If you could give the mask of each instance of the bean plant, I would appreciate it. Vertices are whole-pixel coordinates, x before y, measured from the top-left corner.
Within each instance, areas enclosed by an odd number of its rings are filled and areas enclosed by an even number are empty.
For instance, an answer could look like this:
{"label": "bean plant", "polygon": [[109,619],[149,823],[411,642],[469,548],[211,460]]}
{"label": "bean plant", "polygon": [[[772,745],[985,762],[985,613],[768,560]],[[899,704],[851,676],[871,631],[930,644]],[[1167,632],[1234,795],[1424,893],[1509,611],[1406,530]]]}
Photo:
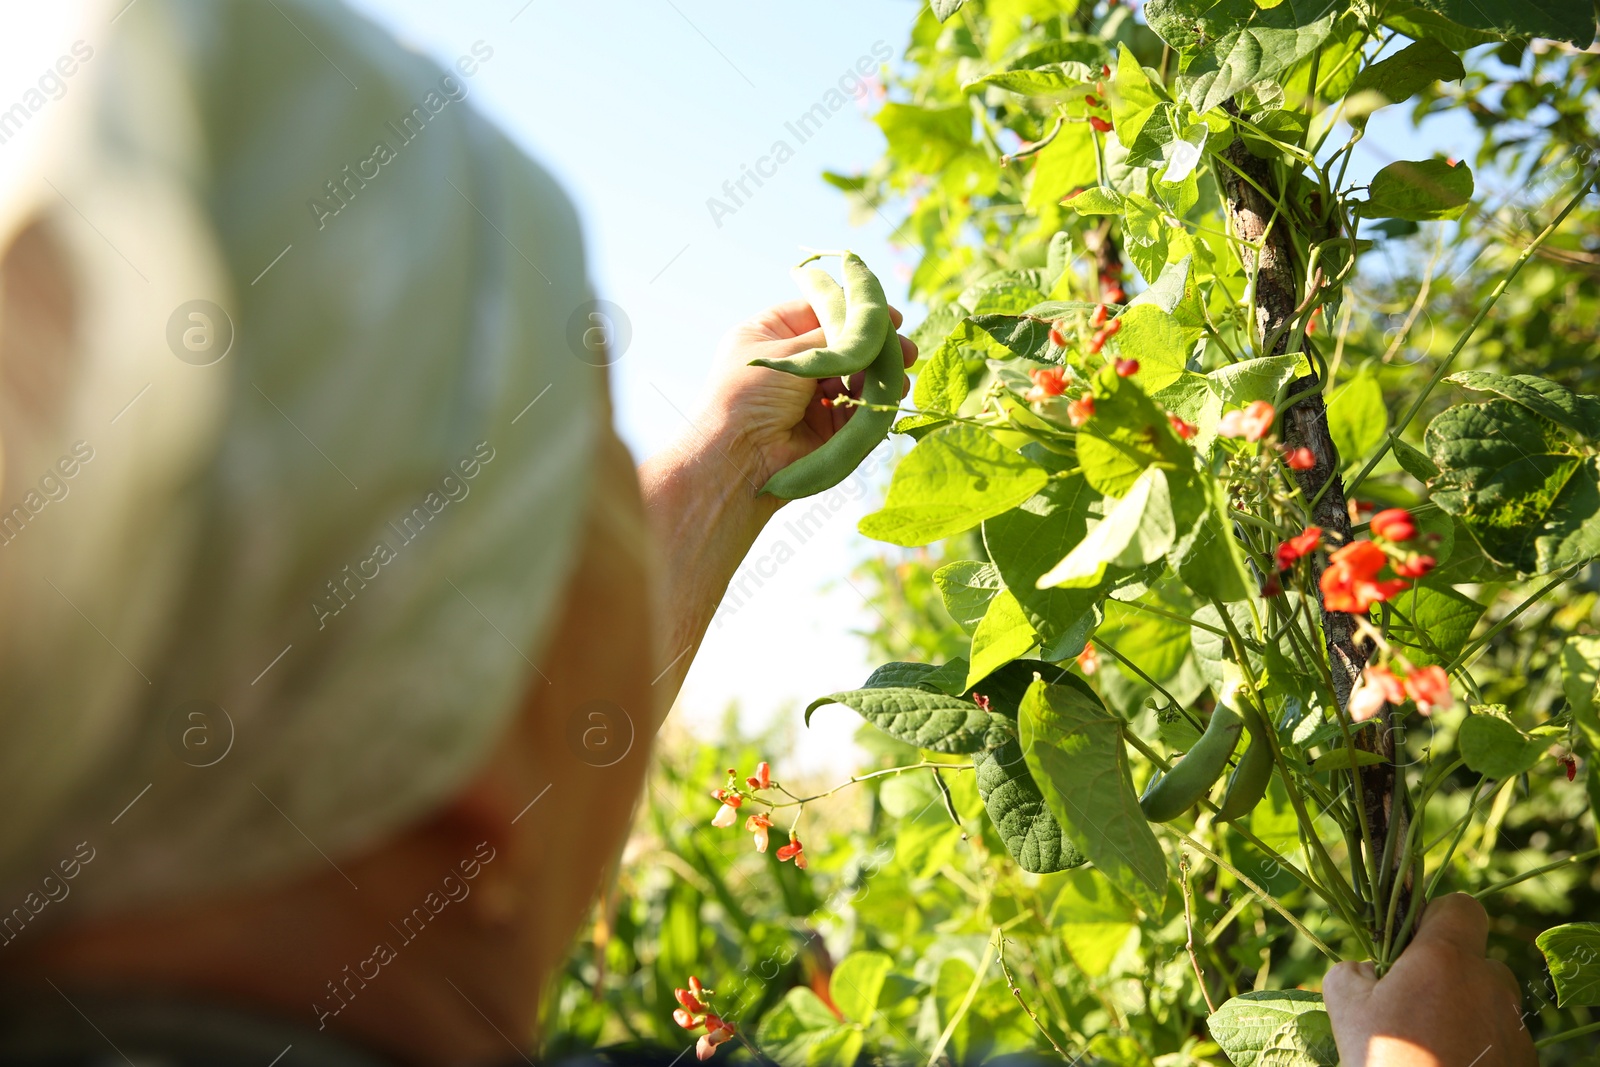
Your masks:
{"label": "bean plant", "polygon": [[[722,952],[717,973],[661,975],[654,995],[710,1055],[783,1063],[974,1062],[1012,1052],[1127,1065],[1337,1063],[1318,979],[1336,960],[1369,959],[1382,974],[1404,949],[1430,896],[1468,888],[1491,907],[1539,898],[1538,918],[1514,923],[1529,1024],[1549,1062],[1584,1062],[1600,1034],[1600,924],[1572,915],[1565,891],[1593,885],[1600,674],[1593,561],[1600,556],[1600,400],[1593,393],[1600,280],[1595,11],[1589,0],[1151,0],[1141,8],[1060,0],[937,0],[922,10],[878,121],[888,153],[864,174],[827,176],[866,217],[903,213],[895,235],[913,252],[910,295],[927,306],[914,385],[893,428],[913,442],[860,534],[898,548],[866,574],[889,626],[868,640],[890,658],[857,688],[821,695],[804,717],[839,704],[861,716],[878,763],[836,789],[800,789],[755,750],[700,765],[713,832],[752,834],[758,875],[782,887],[782,912],[743,924],[752,939],[804,918],[816,943],[761,971],[782,949]],[[1403,108],[1474,131],[1454,156],[1391,159],[1367,179],[1351,177],[1369,127]],[[867,827],[808,823],[836,792],[869,796]],[[748,910],[725,891],[718,915]]]}

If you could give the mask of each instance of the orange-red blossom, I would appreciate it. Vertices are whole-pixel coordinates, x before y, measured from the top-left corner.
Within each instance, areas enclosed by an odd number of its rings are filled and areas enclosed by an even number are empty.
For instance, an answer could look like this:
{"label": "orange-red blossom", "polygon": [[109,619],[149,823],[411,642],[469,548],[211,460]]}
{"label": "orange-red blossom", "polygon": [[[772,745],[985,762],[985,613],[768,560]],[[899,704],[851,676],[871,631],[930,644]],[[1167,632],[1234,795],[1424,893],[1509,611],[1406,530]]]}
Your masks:
{"label": "orange-red blossom", "polygon": [[1324,608],[1330,611],[1365,614],[1373,603],[1384,601],[1407,588],[1408,583],[1403,579],[1378,580],[1377,576],[1389,560],[1383,549],[1371,541],[1357,541],[1337,550],[1330,555],[1329,562],[1320,579]]}

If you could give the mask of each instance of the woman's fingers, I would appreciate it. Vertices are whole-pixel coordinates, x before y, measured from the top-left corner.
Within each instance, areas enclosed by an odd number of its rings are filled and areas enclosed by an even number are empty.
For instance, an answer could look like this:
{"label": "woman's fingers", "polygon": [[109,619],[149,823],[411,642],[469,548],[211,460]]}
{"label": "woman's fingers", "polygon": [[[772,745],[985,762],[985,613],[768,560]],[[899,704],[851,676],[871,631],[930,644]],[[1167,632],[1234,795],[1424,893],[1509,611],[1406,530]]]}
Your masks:
{"label": "woman's fingers", "polygon": [[1414,942],[1421,944],[1432,942],[1446,943],[1475,957],[1484,957],[1487,945],[1488,917],[1482,905],[1470,895],[1458,892],[1430,900],[1426,906]]}
{"label": "woman's fingers", "polygon": [[[806,299],[795,299],[774,305],[757,315],[754,322],[776,339],[799,337],[817,331],[820,338],[820,324],[815,312]],[[821,341],[807,347],[821,347]]]}

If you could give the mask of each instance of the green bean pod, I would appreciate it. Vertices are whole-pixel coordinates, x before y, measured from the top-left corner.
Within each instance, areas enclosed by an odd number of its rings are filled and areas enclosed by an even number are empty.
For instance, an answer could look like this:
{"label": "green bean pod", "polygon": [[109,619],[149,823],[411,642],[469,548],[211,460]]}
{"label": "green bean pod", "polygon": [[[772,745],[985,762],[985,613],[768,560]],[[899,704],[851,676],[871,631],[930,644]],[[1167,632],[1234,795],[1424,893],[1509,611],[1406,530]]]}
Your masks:
{"label": "green bean pod", "polygon": [[1165,774],[1154,777],[1139,801],[1142,812],[1152,822],[1167,822],[1177,818],[1204,797],[1226,768],[1243,728],[1243,719],[1225,703],[1219,701],[1203,734],[1190,750]]}
{"label": "green bean pod", "polygon": [[844,290],[836,280],[825,271],[817,268],[797,268],[790,273],[814,310],[823,331],[826,343],[831,346],[837,343],[846,318],[846,296]]}
{"label": "green bean pod", "polygon": [[1271,779],[1274,763],[1271,741],[1267,734],[1269,727],[1260,714],[1252,707],[1246,707],[1245,724],[1250,736],[1250,742],[1231,775],[1216,818],[1220,822],[1233,821],[1251,812],[1264,797]]}
{"label": "green bean pod", "polygon": [[864,370],[875,361],[884,345],[885,335],[893,332],[886,297],[880,283],[859,257],[848,252],[843,255],[844,290],[846,297],[846,313],[836,341],[824,348],[816,349],[785,358],[751,360],[750,365],[764,367],[807,378],[847,377]]}
{"label": "green bean pod", "polygon": [[815,450],[772,475],[760,492],[791,500],[810,496],[833,487],[850,475],[887,434],[895,419],[905,377],[905,366],[898,334],[890,328],[880,345],[878,356],[865,371],[861,398],[865,404],[881,406],[883,411],[867,407],[857,408],[841,428]]}

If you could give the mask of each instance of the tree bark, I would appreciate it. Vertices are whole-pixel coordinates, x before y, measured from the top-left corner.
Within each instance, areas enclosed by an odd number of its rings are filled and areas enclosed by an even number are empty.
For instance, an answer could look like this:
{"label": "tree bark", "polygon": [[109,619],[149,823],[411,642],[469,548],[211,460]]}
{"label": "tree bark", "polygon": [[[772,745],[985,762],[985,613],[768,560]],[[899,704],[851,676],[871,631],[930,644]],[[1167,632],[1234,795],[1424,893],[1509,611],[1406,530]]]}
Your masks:
{"label": "tree bark", "polygon": [[[1284,354],[1293,331],[1281,328],[1292,319],[1303,298],[1290,243],[1287,219],[1274,218],[1274,207],[1257,188],[1273,191],[1275,184],[1271,165],[1250,153],[1238,136],[1222,154],[1237,171],[1224,167],[1219,170],[1235,235],[1241,240],[1261,246],[1257,256],[1246,255],[1246,270],[1253,275],[1257,310],[1256,341],[1259,349],[1277,332],[1273,350],[1260,355]],[[1312,469],[1294,472],[1305,501],[1318,500],[1310,521],[1324,530],[1324,543],[1334,548],[1351,541],[1351,521],[1342,482],[1340,457],[1330,435],[1323,395],[1317,391],[1283,412],[1282,437],[1287,448],[1308,448],[1316,459]],[[1402,795],[1397,798],[1392,706],[1383,706],[1378,730],[1361,730],[1355,734],[1356,747],[1381,755],[1383,762],[1359,769],[1367,824],[1377,854],[1370,856],[1369,869],[1376,872],[1392,817],[1396,842],[1393,868],[1400,869],[1408,819]],[[1335,694],[1340,709],[1347,709],[1351,691],[1371,650],[1356,638],[1356,615],[1326,610],[1318,585],[1325,563],[1314,555],[1312,569]],[[1407,870],[1397,910],[1398,922],[1407,914],[1413,874]],[[1294,380],[1289,389],[1292,396],[1318,386],[1314,373]],[[1370,921],[1380,944],[1385,918],[1380,902]]]}

